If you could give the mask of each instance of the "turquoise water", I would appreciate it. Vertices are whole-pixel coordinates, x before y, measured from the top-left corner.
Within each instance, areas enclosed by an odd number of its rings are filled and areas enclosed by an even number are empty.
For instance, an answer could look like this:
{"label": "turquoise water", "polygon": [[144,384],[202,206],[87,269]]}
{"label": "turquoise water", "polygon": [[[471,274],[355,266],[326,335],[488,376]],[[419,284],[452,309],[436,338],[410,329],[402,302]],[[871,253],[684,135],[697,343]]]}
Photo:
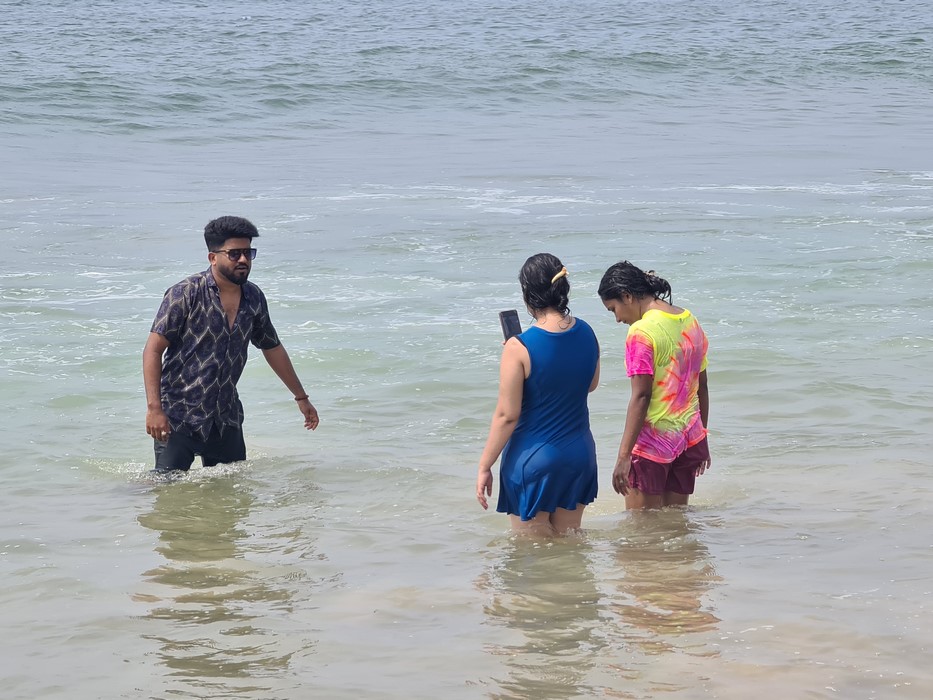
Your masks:
{"label": "turquoise water", "polygon": [[[0,229],[7,244],[0,280],[0,391],[4,408],[0,533],[5,698],[392,698],[747,697],[765,688],[790,697],[928,698],[933,520],[929,514],[933,327],[933,168],[930,164],[933,10],[929,3],[491,2],[335,3],[310,9],[272,0],[261,3],[3,3],[0,19]],[[521,307],[516,273],[527,255],[547,250],[560,256],[571,272],[572,310],[595,328],[603,351],[602,384],[590,401],[603,487],[579,539],[547,544],[512,541],[504,516],[481,512],[473,497],[475,469],[495,401],[501,309]],[[227,213],[249,216],[262,230],[252,277],[269,296],[274,321],[323,420],[317,432],[306,434],[289,395],[257,355],[241,379],[250,461],[153,485],[141,377],[141,349],[164,288],[207,264],[200,231],[209,219]],[[622,362],[623,334],[594,294],[603,269],[621,257],[659,271],[709,334],[714,468],[700,480],[691,509],[631,517],[608,484],[629,390]]]}

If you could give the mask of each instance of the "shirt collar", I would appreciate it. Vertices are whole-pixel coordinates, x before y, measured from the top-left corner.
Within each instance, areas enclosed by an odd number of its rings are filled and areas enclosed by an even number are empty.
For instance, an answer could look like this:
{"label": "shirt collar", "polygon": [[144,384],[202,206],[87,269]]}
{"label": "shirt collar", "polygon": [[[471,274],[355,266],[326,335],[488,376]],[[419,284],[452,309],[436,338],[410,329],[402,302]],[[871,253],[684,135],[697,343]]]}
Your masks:
{"label": "shirt collar", "polygon": [[[214,277],[212,267],[209,267],[204,273],[209,287],[215,290],[219,293],[219,287]],[[245,301],[250,295],[251,283],[248,281],[241,286],[242,294]]]}

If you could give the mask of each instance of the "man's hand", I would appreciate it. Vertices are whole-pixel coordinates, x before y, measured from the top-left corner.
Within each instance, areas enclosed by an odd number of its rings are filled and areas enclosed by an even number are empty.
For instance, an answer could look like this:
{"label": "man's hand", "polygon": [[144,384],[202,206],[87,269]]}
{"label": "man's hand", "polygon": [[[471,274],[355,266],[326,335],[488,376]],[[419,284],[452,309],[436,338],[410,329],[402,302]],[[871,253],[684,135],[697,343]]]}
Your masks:
{"label": "man's hand", "polygon": [[297,401],[298,407],[305,419],[304,426],[309,430],[315,430],[319,423],[319,417],[316,409],[307,397]]}
{"label": "man's hand", "polygon": [[171,431],[170,423],[164,411],[160,408],[151,408],[147,410],[146,419],[146,431],[153,439],[163,442],[167,441]]}

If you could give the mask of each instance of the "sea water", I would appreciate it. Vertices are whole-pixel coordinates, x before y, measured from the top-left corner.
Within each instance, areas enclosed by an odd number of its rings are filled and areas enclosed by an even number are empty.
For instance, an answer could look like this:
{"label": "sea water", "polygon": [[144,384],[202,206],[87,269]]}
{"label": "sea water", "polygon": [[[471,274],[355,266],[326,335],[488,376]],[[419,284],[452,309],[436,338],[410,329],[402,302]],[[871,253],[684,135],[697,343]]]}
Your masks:
{"label": "sea water", "polygon": [[[928,698],[932,692],[933,521],[931,495],[933,196],[933,7],[929,2],[481,1],[376,2],[20,2],[0,5],[0,231],[0,397],[3,406],[0,507],[0,654],[4,698],[691,698],[695,697]],[[594,326],[602,348],[602,381],[590,404],[600,463],[600,495],[584,516],[585,533],[553,542],[514,539],[505,515],[481,511],[474,498],[476,465],[496,399],[500,309],[523,309],[516,275],[526,256],[546,250],[559,256],[570,272],[572,312]],[[201,229],[223,214],[248,216],[261,230],[251,279],[265,290],[276,326],[322,421],[308,434],[288,392],[255,351],[240,383],[249,461],[153,482],[140,353],[165,288],[207,265]],[[712,464],[687,509],[630,515],[609,481],[630,391],[622,357],[626,326],[616,325],[595,294],[602,271],[620,258],[657,271],[709,334]]]}

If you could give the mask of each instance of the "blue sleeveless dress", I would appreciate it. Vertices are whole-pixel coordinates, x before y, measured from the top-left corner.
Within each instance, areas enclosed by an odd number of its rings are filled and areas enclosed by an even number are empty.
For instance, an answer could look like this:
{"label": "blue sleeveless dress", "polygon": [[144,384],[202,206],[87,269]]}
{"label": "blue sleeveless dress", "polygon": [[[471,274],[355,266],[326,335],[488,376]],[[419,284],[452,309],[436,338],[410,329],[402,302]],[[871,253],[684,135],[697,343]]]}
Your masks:
{"label": "blue sleeveless dress", "polygon": [[578,504],[589,504],[596,498],[598,481],[595,443],[590,429],[587,398],[599,357],[598,345],[594,332],[588,324],[577,318],[573,327],[562,333],[553,333],[534,326],[517,336],[527,349],[531,359],[531,371],[524,383],[521,413],[516,427],[501,456],[499,497],[496,511],[520,516],[523,521],[531,519],[540,511],[553,513],[558,507],[574,511]]}

